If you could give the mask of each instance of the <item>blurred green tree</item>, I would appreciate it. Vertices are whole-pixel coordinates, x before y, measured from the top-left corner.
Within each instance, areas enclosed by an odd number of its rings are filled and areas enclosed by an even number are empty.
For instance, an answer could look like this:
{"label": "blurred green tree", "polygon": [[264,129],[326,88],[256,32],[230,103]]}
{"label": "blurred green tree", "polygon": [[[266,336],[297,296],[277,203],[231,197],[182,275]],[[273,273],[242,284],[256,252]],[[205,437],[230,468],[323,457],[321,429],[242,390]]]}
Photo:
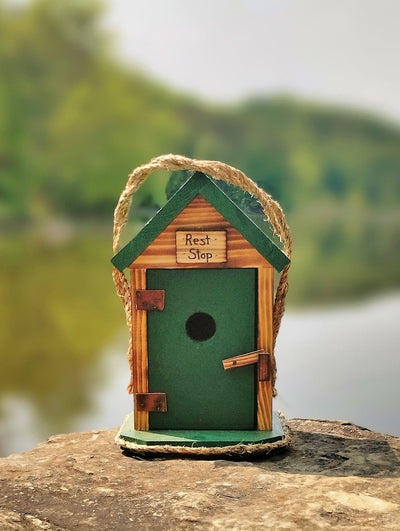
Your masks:
{"label": "blurred green tree", "polygon": [[[296,222],[314,242],[297,250],[303,277],[314,278],[333,264],[332,253],[357,267],[362,253],[360,241],[372,247],[367,254],[382,263],[389,258],[399,266],[400,252],[384,235],[385,246],[372,239],[367,241],[360,229],[354,240],[352,215],[364,225],[397,237],[399,224],[397,207],[400,196],[400,133],[397,127],[372,117],[283,98],[254,98],[234,106],[213,105],[180,95],[148,79],[140,72],[123,67],[110,52],[110,40],[102,25],[103,3],[93,0],[34,0],[16,9],[0,0],[0,222],[29,222],[61,216],[75,219],[89,217],[99,220],[110,216],[130,169],[161,153],[178,152],[192,157],[221,160],[240,168],[282,204],[291,222]],[[168,174],[150,176],[135,198],[135,205],[145,207],[148,214],[164,203]],[[219,184],[231,197],[253,215],[257,215],[257,207],[252,200],[231,187]],[[367,273],[380,285],[397,281],[399,268],[394,268],[384,281],[370,266]],[[310,272],[303,266],[318,255],[321,272]],[[178,173],[167,186],[167,194],[171,194],[183,179]],[[341,272],[342,292],[351,289],[351,280]]]}

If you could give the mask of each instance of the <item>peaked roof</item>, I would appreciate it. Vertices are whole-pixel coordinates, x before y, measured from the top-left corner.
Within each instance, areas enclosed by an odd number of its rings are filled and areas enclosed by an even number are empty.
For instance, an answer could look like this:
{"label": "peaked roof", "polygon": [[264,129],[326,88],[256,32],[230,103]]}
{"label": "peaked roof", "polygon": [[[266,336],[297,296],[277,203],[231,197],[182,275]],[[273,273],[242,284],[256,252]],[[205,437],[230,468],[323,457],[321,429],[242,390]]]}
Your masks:
{"label": "peaked roof", "polygon": [[289,259],[253,221],[207,176],[201,173],[197,172],[187,180],[184,184],[155,215],[134,238],[113,257],[111,261],[116,268],[122,271],[132,263],[175,218],[197,195],[201,195],[269,262],[277,271],[281,271],[290,261]]}

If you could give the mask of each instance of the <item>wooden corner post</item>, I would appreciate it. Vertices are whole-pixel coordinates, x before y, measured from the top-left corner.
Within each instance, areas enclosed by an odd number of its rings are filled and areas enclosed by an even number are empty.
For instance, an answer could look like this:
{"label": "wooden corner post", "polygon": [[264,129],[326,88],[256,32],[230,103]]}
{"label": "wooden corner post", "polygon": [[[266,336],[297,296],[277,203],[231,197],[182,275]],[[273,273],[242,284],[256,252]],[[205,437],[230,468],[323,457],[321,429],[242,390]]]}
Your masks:
{"label": "wooden corner post", "polygon": [[[273,279],[274,271],[272,267],[267,268],[258,268],[258,349],[262,350],[272,356],[273,342],[272,316],[273,310]],[[258,377],[257,400],[257,430],[272,430],[272,384],[270,374],[268,378],[262,378]],[[267,358],[264,362],[267,363]]]}
{"label": "wooden corner post", "polygon": [[137,309],[136,300],[136,290],[146,290],[146,269],[132,269],[131,274],[132,317],[132,323],[131,330],[132,334],[133,356],[133,370],[134,408],[134,428],[137,430],[143,430],[147,431],[149,428],[149,412],[141,410],[136,403],[137,399],[137,394],[148,393],[148,356],[147,333],[147,312],[143,309]]}

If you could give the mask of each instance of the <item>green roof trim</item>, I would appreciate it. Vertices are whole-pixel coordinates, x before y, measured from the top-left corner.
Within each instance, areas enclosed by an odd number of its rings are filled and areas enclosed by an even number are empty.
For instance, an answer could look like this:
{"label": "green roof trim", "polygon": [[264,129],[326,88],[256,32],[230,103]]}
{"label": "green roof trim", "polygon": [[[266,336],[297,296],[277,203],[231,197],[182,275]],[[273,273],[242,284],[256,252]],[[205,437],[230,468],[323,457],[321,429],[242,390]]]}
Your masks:
{"label": "green roof trim", "polygon": [[250,242],[253,246],[277,271],[281,271],[290,261],[289,259],[253,221],[205,174],[197,172],[187,180],[184,184],[155,215],[134,238],[113,257],[111,261],[116,268],[122,271],[132,263],[177,216],[197,195],[201,194],[235,229],[239,231],[246,240]]}

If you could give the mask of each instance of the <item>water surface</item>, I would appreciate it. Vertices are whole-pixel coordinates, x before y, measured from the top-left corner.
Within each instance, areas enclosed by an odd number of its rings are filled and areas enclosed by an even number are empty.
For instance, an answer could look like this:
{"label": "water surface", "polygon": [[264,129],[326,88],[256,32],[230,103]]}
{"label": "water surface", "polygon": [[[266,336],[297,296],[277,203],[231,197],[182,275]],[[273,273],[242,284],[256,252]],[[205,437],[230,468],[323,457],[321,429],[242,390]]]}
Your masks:
{"label": "water surface", "polygon": [[326,309],[317,309],[286,313],[278,339],[276,349],[278,372],[277,386],[279,394],[275,405],[290,417],[302,417],[347,420],[374,430],[400,436],[400,388],[399,383],[400,365],[399,332],[400,294],[391,294],[360,303]]}
{"label": "water surface", "polygon": [[[276,348],[278,371],[277,387],[279,394],[273,407],[283,411],[288,418],[298,417],[346,420],[374,430],[400,436],[400,395],[398,381],[400,367],[398,341],[399,336],[398,317],[400,313],[400,294],[394,294],[364,302],[338,307],[286,312],[283,321]],[[129,378],[129,370],[125,355],[128,338],[128,332],[122,329],[86,369],[85,384],[86,398],[85,405],[77,410],[72,406],[68,411],[68,404],[61,410],[65,418],[52,423],[48,416],[48,408],[35,407],[30,400],[22,395],[10,393],[1,398],[0,440],[2,455],[27,450],[58,430],[61,424],[71,431],[117,427],[132,408],[132,399],[125,391]]]}

